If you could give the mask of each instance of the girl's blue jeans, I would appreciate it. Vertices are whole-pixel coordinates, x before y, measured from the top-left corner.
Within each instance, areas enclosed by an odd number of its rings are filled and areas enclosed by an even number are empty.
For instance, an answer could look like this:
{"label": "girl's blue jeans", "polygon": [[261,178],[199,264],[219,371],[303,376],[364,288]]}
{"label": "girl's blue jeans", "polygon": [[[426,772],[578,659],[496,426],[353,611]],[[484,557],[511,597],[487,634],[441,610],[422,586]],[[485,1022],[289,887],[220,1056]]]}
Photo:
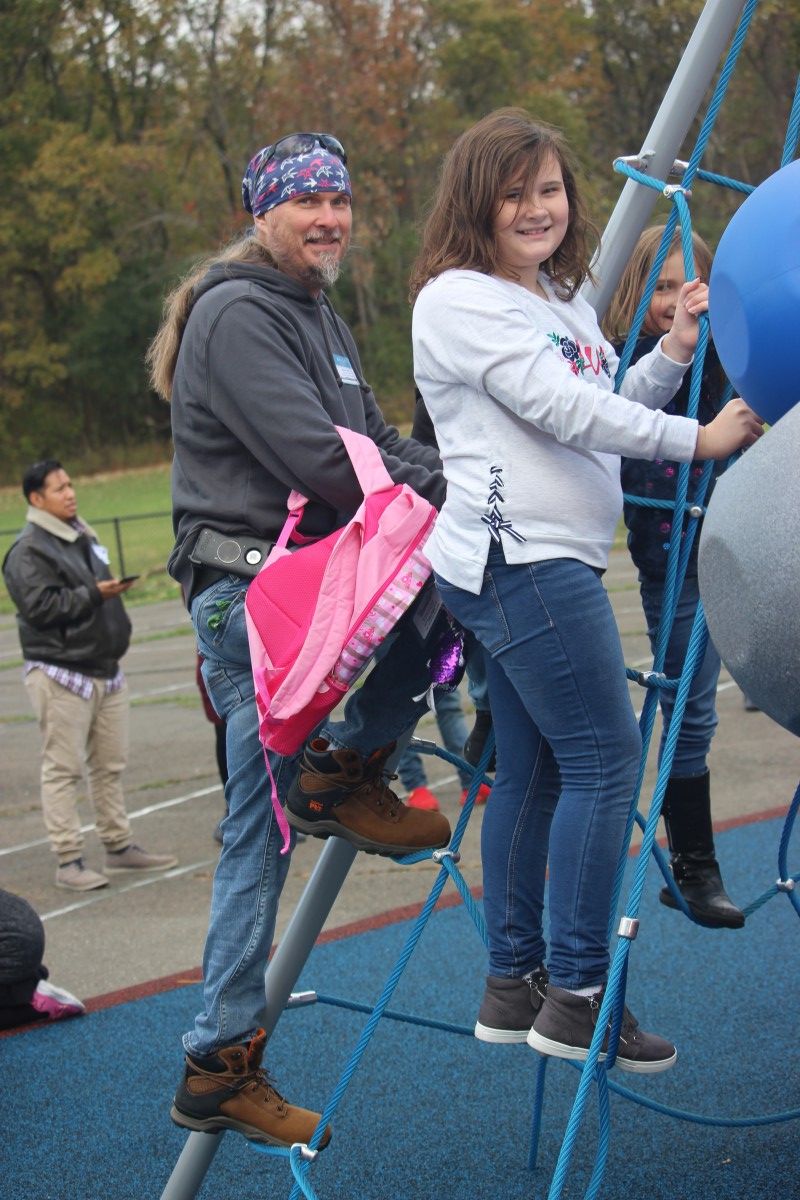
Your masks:
{"label": "girl's blue jeans", "polygon": [[546,873],[549,857],[549,969],[552,983],[571,990],[604,982],[608,972],[610,909],[614,879],[636,783],[641,750],[640,734],[630,701],[620,641],[612,610],[598,571],[573,559],[556,559],[521,565],[507,565],[501,547],[491,548],[480,595],[474,595],[437,576],[437,585],[447,608],[485,647],[497,752],[497,776],[483,817],[482,846],[485,913],[489,938],[489,974],[519,978],[546,958],[542,921]]}
{"label": "girl's blue jeans", "polygon": [[[692,681],[670,772],[672,778],[685,778],[704,774],[707,768],[707,756],[717,725],[717,716],[715,704],[717,686],[721,665],[719,655],[709,638],[702,662]],[[677,678],[681,675],[699,598],[699,587],[697,577],[686,577],[676,609],[663,671],[670,678]],[[652,648],[654,654],[663,601],[663,582],[640,576],[640,592]],[[659,699],[663,720],[658,759],[660,763],[677,695],[673,690],[660,689]]]}

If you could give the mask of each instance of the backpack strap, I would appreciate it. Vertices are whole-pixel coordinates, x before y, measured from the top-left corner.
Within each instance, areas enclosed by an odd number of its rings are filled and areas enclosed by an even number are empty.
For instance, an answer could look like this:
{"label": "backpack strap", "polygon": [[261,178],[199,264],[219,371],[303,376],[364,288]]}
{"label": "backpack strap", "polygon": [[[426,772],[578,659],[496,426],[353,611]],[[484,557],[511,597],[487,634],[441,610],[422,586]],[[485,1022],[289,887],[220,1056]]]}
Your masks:
{"label": "backpack strap", "polygon": [[303,516],[307,498],[299,492],[292,490],[287,500],[288,515],[283,527],[275,543],[275,548],[284,549],[290,540],[297,545],[315,542],[319,540],[318,536],[311,535],[307,536],[298,532],[296,528]]}
{"label": "backpack strap", "polygon": [[395,485],[384,463],[379,450],[375,443],[367,436],[339,425],[335,426],[343,442],[364,495],[386,490]]}
{"label": "backpack strap", "polygon": [[[346,427],[335,426],[344,444],[364,496],[392,488],[395,484],[387,470],[377,446],[370,438]],[[290,541],[299,544],[318,541],[317,537],[301,535],[296,528],[303,516],[308,497],[292,489],[287,500],[289,512],[283,528],[275,544],[278,548],[285,548]]]}

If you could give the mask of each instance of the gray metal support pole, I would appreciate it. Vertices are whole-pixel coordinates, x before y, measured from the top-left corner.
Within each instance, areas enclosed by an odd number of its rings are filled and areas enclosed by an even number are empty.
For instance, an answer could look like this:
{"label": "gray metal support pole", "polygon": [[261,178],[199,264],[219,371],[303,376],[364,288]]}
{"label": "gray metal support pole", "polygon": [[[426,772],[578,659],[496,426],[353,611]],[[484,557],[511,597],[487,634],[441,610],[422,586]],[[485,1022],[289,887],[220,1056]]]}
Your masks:
{"label": "gray metal support pole", "polygon": [[[268,1036],[272,1033],[287,1004],[293,988],[338,895],[357,852],[354,847],[342,839],[333,837],[327,841],[294,911],[281,942],[271,960],[265,978],[266,1010],[263,1023]],[[222,1135],[191,1132],[162,1194],[161,1200],[194,1200],[221,1141]]]}
{"label": "gray metal support pole", "polygon": [[327,841],[268,967],[265,978],[266,1012],[263,1024],[268,1036],[272,1033],[285,1008],[292,991],[344,883],[358,850],[341,838],[333,837]]}
{"label": "gray metal support pole", "polygon": [[[645,172],[655,178],[666,179],[741,16],[746,0],[707,0],[653,123],[644,140],[640,154],[653,152]],[[658,198],[657,190],[627,180],[603,235],[601,250],[592,267],[598,279],[598,285],[585,284],[582,293],[601,319],[606,310],[637,240],[647,224]]]}

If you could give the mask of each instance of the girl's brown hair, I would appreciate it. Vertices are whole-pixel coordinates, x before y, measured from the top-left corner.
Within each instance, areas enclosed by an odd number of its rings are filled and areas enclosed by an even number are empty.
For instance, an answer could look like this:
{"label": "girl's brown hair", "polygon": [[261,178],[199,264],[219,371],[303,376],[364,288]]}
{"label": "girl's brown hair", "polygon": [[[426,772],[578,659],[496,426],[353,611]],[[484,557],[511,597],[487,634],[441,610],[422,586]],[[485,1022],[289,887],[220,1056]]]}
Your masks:
{"label": "girl's brown hair", "polygon": [[[666,228],[665,224],[649,227],[641,234],[622,276],[610,305],[601,324],[605,336],[613,343],[624,342],[633,324],[633,319],[644,291],[645,285]],[[696,274],[707,281],[710,274],[713,256],[709,246],[698,234],[692,233]],[[681,226],[677,226],[666,256],[681,248]],[[646,319],[641,332],[646,333],[657,332],[648,329]]]}
{"label": "girl's brown hair", "polygon": [[589,262],[600,235],[589,219],[577,187],[575,170],[571,155],[560,131],[534,119],[522,108],[501,108],[488,115],[461,135],[444,159],[439,184],[423,231],[421,249],[411,274],[410,289],[412,301],[427,282],[448,269],[459,268],[494,274],[499,266],[493,224],[504,190],[519,180],[523,193],[529,191],[548,156],[554,156],[561,166],[569,207],[569,224],[561,246],[543,266],[563,299],[572,299],[585,279],[591,277]]}
{"label": "girl's brown hair", "polygon": [[274,267],[274,259],[264,247],[249,230],[244,236],[239,236],[215,255],[203,259],[184,277],[164,301],[162,324],[145,354],[152,388],[166,401],[170,402],[175,368],[182,337],[193,304],[195,288],[213,266],[247,262]]}

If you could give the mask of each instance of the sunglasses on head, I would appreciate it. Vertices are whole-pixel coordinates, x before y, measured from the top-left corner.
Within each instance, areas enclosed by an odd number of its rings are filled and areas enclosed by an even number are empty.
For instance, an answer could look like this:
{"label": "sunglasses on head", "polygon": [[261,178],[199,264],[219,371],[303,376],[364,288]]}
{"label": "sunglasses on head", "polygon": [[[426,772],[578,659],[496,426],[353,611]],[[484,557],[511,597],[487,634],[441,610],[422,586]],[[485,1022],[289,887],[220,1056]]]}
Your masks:
{"label": "sunglasses on head", "polygon": [[264,165],[272,160],[281,160],[312,152],[317,145],[340,159],[344,166],[347,162],[347,158],[344,148],[337,138],[327,133],[311,132],[303,132],[289,135],[280,139],[272,146],[268,148],[268,153],[263,161]]}

